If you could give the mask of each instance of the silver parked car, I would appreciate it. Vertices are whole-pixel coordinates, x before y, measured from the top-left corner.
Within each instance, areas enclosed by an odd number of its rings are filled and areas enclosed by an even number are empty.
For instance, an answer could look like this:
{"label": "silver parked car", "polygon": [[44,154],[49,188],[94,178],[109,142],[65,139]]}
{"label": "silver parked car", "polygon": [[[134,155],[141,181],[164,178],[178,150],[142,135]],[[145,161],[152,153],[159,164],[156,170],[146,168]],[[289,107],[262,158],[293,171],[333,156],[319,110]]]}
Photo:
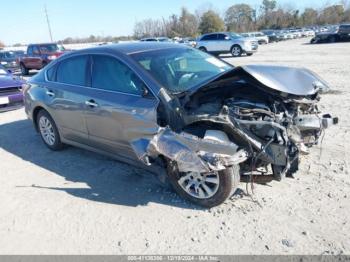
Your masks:
{"label": "silver parked car", "polygon": [[218,33],[214,33],[206,34],[200,37],[197,43],[196,47],[202,51],[207,52],[214,54],[222,54],[231,53],[233,57],[238,57],[244,54],[249,56],[258,51],[258,41],[253,38],[246,38],[238,34],[230,32],[220,32]]}
{"label": "silver parked car", "polygon": [[147,169],[169,180],[175,191],[185,198],[199,205],[210,207],[218,205],[225,201],[238,186],[240,175],[255,171],[265,175],[267,167],[272,167],[274,178],[278,180],[297,171],[300,152],[307,153],[307,147],[316,144],[324,129],[338,120],[328,115],[321,115],[317,107],[320,92],[329,88],[325,82],[309,70],[288,67],[255,65],[234,67],[208,54],[187,46],[167,43],[134,43],[103,46],[67,53],[55,60],[33,77],[23,87],[25,99],[25,110],[45,144],[52,150],[62,149],[65,143],[108,155],[119,160]]}
{"label": "silver parked car", "polygon": [[261,46],[262,43],[263,44],[267,44],[269,43],[269,39],[267,35],[266,35],[262,32],[250,32],[246,33],[242,33],[241,35],[245,37],[255,38]]}

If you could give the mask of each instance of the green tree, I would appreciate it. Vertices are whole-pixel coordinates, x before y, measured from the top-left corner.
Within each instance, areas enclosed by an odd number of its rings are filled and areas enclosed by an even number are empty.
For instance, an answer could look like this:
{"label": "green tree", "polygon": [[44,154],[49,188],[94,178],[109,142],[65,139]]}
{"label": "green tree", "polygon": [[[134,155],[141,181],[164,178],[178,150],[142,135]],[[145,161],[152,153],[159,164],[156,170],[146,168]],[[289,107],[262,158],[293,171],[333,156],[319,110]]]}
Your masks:
{"label": "green tree", "polygon": [[220,31],[222,31],[225,29],[225,25],[223,20],[222,19],[218,14],[211,10],[210,10],[206,12],[201,16],[201,21],[199,25],[199,30],[202,34]]}
{"label": "green tree", "polygon": [[237,4],[228,8],[225,14],[225,24],[228,30],[231,31],[243,32],[252,30],[254,28],[255,12],[251,6],[247,4]]}

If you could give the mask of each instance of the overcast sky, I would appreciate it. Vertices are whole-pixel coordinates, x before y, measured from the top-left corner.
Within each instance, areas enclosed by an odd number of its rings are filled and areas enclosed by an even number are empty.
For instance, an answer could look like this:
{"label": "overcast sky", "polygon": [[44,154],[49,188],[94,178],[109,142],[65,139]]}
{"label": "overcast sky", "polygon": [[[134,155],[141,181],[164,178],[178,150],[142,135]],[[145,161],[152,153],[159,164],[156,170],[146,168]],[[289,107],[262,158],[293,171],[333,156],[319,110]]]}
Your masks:
{"label": "overcast sky", "polygon": [[[111,36],[130,35],[133,33],[133,28],[135,21],[139,21],[146,18],[156,18],[167,17],[173,13],[179,13],[181,7],[185,6],[192,12],[211,3],[220,13],[224,13],[225,9],[231,5],[244,2],[249,4],[254,8],[258,8],[263,0],[246,0],[242,1],[230,0],[214,0],[210,1],[204,0],[34,0],[24,1],[0,0],[1,13],[0,40],[8,44],[38,42],[42,42],[49,41],[49,37],[44,10],[46,3],[50,19],[54,40],[60,40],[70,36],[73,37],[85,37],[92,34],[97,35]],[[306,7],[311,7],[318,8],[324,5],[341,2],[336,0],[277,0],[279,5],[288,5],[294,8],[302,9]]]}

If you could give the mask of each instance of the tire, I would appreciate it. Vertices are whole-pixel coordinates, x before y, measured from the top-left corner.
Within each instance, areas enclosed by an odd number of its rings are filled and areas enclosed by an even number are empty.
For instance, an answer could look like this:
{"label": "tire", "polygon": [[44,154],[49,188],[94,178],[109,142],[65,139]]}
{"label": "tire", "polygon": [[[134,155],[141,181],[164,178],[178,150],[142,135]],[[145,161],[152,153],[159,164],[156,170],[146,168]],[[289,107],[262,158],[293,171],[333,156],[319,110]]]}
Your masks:
{"label": "tire", "polygon": [[22,62],[20,65],[21,74],[24,76],[29,74],[29,69],[25,67],[25,66]]}
{"label": "tire", "polygon": [[57,127],[54,121],[48,112],[44,110],[40,110],[37,116],[36,120],[36,124],[41,137],[46,146],[50,149],[54,151],[57,151],[62,149],[63,148],[63,144],[60,137]]}
{"label": "tire", "polygon": [[231,52],[232,56],[235,57],[239,57],[241,56],[243,52],[242,48],[238,45],[234,45],[233,47],[232,45]]}
{"label": "tire", "polygon": [[207,49],[204,47],[199,47],[198,49],[203,52],[207,52]]}
{"label": "tire", "polygon": [[[169,162],[167,166],[168,177],[169,181],[173,188],[180,196],[189,201],[197,205],[207,208],[211,208],[219,205],[226,201],[232,194],[237,188],[240,181],[239,165],[229,167],[224,170],[218,172],[207,174],[206,178],[216,179],[219,184],[207,182],[206,185],[212,185],[215,189],[212,195],[201,198],[197,196],[192,195],[195,194],[194,185],[190,186],[189,190],[194,192],[191,194],[183,188],[185,186],[180,184],[180,178],[184,179],[183,181],[186,181],[184,178],[192,174],[195,178],[201,176],[202,178],[206,175],[192,172],[185,173],[181,173],[177,170],[177,166],[173,162]],[[198,186],[201,187],[203,193],[203,186]],[[187,185],[191,183],[188,181]]]}

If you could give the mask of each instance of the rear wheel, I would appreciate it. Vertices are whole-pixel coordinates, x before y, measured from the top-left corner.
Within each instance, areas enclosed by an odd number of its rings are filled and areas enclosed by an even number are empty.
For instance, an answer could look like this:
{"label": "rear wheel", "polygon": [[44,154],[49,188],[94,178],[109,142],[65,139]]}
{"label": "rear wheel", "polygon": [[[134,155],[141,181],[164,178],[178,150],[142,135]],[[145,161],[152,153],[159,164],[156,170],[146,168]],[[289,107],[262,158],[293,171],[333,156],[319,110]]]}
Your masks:
{"label": "rear wheel", "polygon": [[37,117],[36,122],[37,120],[37,126],[42,139],[46,146],[50,148],[51,150],[56,151],[61,150],[63,147],[57,127],[54,121],[47,111],[43,110],[42,110],[38,113]]}
{"label": "rear wheel", "polygon": [[243,51],[241,47],[238,45],[234,45],[231,49],[231,53],[233,57],[239,57],[241,56]]}
{"label": "rear wheel", "polygon": [[170,162],[168,165],[168,175],[170,183],[176,192],[182,197],[193,203],[204,207],[209,208],[222,204],[237,188],[240,181],[239,166],[233,166],[221,171],[208,173],[190,172],[183,173],[178,171],[176,163]]}
{"label": "rear wheel", "polygon": [[21,63],[20,66],[21,74],[24,75],[28,75],[29,74],[29,70],[27,69],[23,63]]}

